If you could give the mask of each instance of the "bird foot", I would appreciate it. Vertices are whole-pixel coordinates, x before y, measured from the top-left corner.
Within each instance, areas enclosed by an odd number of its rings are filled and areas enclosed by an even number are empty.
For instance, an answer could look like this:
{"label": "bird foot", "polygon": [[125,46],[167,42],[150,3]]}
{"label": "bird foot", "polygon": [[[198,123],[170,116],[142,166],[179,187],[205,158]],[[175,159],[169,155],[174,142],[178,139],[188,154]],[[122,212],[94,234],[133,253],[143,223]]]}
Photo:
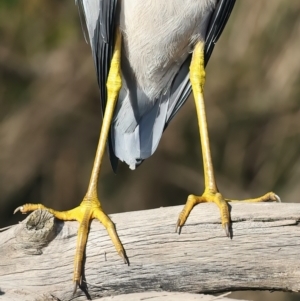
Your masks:
{"label": "bird foot", "polygon": [[79,223],[79,227],[77,237],[77,246],[75,255],[74,266],[74,273],[73,280],[75,285],[74,292],[75,292],[78,285],[79,285],[82,274],[82,268],[83,256],[86,246],[90,223],[91,220],[95,218],[99,220],[103,224],[107,231],[116,249],[117,253],[121,256],[124,261],[124,263],[129,264],[128,258],[126,255],[125,251],[116,231],[114,223],[111,220],[103,211],[101,207],[100,203],[97,197],[93,198],[85,197],[79,206],[73,209],[66,211],[58,211],[48,208],[41,204],[27,204],[17,207],[14,212],[15,213],[19,211],[24,214],[35,210],[40,209],[46,210],[52,214],[57,218],[64,221],[73,220],[77,220]]}
{"label": "bird foot", "polygon": [[216,204],[220,210],[221,220],[222,226],[225,231],[226,236],[230,238],[230,215],[228,206],[227,202],[265,202],[270,201],[281,202],[280,198],[275,193],[271,192],[267,193],[261,197],[250,199],[241,200],[237,200],[225,199],[220,192],[214,192],[206,190],[201,196],[189,195],[186,203],[183,209],[180,214],[176,225],[175,232],[180,232],[194,206],[200,203],[208,202],[212,202]]}

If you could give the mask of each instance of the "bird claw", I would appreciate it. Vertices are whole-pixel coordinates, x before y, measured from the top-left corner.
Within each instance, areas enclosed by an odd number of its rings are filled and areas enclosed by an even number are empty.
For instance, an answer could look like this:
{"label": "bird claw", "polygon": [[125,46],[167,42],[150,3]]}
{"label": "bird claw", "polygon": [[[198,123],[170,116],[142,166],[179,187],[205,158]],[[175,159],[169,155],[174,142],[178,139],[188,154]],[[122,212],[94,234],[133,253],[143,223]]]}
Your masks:
{"label": "bird claw", "polygon": [[182,224],[181,226],[181,221],[182,220],[178,219],[175,229],[175,233],[176,233],[180,234],[181,232]]}
{"label": "bird claw", "polygon": [[123,260],[125,264],[129,265],[129,260],[124,250],[120,250],[118,253]]}
{"label": "bird claw", "polygon": [[223,227],[225,231],[226,236],[230,238],[229,223],[225,223]]}
{"label": "bird claw", "polygon": [[275,200],[276,202],[281,203],[281,201],[280,197],[276,194],[274,194]]}
{"label": "bird claw", "polygon": [[27,213],[23,211],[24,209],[24,207],[22,206],[17,207],[14,211],[13,214],[17,213],[19,210],[22,214],[26,214]]}
{"label": "bird claw", "polygon": [[175,231],[176,234],[179,226],[179,219],[176,224]]}
{"label": "bird claw", "polygon": [[80,284],[78,280],[74,281],[74,287],[72,295],[74,296],[76,294],[77,288],[78,288]]}

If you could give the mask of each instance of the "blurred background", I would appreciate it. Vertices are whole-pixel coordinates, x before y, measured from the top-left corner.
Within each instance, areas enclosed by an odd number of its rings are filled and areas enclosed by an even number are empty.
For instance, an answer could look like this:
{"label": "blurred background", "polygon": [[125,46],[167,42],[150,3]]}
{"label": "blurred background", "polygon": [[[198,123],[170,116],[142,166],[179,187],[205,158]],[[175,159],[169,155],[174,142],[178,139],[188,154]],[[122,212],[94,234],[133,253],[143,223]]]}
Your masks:
{"label": "blurred background", "polygon": [[[59,210],[69,209],[78,205],[86,192],[98,140],[101,118],[99,95],[90,49],[84,40],[76,7],[74,1],[60,0],[42,1],[0,0],[0,220],[0,228],[15,223],[24,217],[12,215],[13,209],[25,203],[41,203]],[[227,26],[215,49],[208,65],[205,93],[213,160],[219,189],[228,198],[239,199],[258,196],[272,190],[280,196],[283,202],[299,202],[300,155],[300,0],[262,0],[258,1],[244,0],[237,2]],[[156,153],[133,172],[124,164],[120,163],[116,176],[111,170],[109,161],[106,155],[99,186],[99,194],[106,213],[112,213],[184,204],[189,193],[201,194],[203,190],[203,174],[196,115],[193,102],[191,98],[177,115],[164,134]],[[268,296],[274,300],[300,300],[298,294],[236,293],[238,297],[264,301]]]}

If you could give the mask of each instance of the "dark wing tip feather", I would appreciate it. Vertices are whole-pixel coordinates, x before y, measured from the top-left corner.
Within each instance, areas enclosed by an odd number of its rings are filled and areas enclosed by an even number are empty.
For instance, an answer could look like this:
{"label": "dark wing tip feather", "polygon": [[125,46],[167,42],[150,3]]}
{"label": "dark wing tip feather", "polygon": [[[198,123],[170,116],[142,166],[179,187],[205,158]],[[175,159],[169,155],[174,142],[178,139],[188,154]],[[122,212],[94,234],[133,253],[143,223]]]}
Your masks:
{"label": "dark wing tip feather", "polygon": [[219,0],[210,20],[207,31],[205,45],[205,65],[207,64],[211,55],[215,45],[221,35],[224,28],[226,24],[234,6],[236,0]]}
{"label": "dark wing tip feather", "polygon": [[[118,0],[98,0],[99,10],[96,14],[91,13],[91,15],[87,16],[84,8],[86,4],[93,5],[89,0],[75,0],[75,2],[78,6],[83,30],[86,38],[86,32],[88,32],[91,47],[96,70],[98,83],[100,91],[100,98],[102,113],[104,114],[106,106],[107,92],[106,84],[112,56],[114,44],[114,38],[116,19]],[[113,151],[111,136],[109,133],[108,142],[108,147],[109,155],[112,167],[115,173],[118,165],[118,160]],[[83,20],[85,24],[83,25]]]}

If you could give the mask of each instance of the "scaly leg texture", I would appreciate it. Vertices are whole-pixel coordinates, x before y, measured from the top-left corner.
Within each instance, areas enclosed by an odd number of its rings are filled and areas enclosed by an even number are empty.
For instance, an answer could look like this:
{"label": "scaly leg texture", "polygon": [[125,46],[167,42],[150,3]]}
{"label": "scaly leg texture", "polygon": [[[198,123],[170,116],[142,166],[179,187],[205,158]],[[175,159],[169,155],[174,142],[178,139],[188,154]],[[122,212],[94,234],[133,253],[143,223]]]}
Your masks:
{"label": "scaly leg texture", "polygon": [[[229,237],[230,216],[227,202],[238,200],[233,200],[225,199],[219,191],[216,184],[210,150],[205,108],[203,91],[205,80],[204,55],[204,42],[198,42],[195,47],[190,67],[190,79],[191,83],[196,107],[202,152],[204,173],[205,185],[204,193],[200,196],[190,195],[184,208],[180,214],[178,220],[175,232],[184,225],[191,211],[196,204],[206,202],[214,202],[219,208],[221,216],[221,222],[227,236]],[[248,202],[279,201],[280,201],[279,197],[272,192],[270,192],[262,196],[254,199],[242,200]]]}
{"label": "scaly leg texture", "polygon": [[78,231],[77,242],[74,264],[74,273],[73,280],[75,283],[74,293],[81,281],[83,256],[88,236],[90,221],[95,218],[99,220],[105,227],[119,255],[123,258],[125,263],[128,263],[125,251],[118,236],[113,223],[107,215],[103,212],[97,193],[97,184],[101,165],[105,151],[107,139],[113,115],[114,110],[122,84],[121,79],[120,65],[121,55],[121,35],[119,29],[117,29],[114,50],[107,82],[107,104],[105,110],[99,141],[90,181],[87,192],[83,200],[79,206],[69,211],[59,212],[39,204],[28,204],[18,207],[15,211],[20,211],[24,213],[38,209],[46,209],[57,218],[63,220],[76,220],[80,223]]}

